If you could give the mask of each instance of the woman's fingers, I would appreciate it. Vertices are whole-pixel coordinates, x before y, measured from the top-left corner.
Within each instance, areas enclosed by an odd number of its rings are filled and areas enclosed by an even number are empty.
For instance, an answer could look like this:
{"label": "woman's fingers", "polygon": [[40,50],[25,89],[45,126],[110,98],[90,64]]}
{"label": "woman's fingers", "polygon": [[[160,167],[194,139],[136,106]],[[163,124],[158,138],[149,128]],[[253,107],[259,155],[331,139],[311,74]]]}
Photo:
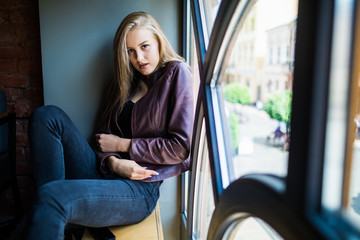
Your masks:
{"label": "woman's fingers", "polygon": [[154,175],[158,175],[158,173],[157,172],[152,170],[148,170],[138,165],[138,168],[132,170],[135,170],[131,173],[129,178],[135,180],[142,180],[150,177]]}
{"label": "woman's fingers", "polygon": [[159,173],[153,170],[150,170],[143,167],[138,164],[134,161],[133,160],[121,159],[114,158],[112,163],[111,164],[112,168],[116,173],[120,175],[128,178],[132,180],[142,180],[150,177],[154,175],[158,175]]}

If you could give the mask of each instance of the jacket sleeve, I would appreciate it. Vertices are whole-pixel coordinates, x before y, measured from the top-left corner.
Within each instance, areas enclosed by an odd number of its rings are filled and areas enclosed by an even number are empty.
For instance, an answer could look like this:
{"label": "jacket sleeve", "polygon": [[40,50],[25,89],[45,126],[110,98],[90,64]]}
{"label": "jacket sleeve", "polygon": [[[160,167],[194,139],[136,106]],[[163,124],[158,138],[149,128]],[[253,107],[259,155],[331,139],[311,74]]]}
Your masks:
{"label": "jacket sleeve", "polygon": [[[100,172],[104,174],[110,172],[110,171],[106,165],[105,160],[107,157],[111,156],[115,156],[119,158],[123,158],[121,157],[121,153],[117,152],[103,152],[98,149],[96,145],[97,144],[94,144],[93,149],[95,153],[97,159],[99,163],[100,171]],[[96,130],[96,134],[102,133],[106,133],[109,134],[110,132],[106,124],[104,124]],[[95,140],[94,138],[94,142],[96,142]]]}
{"label": "jacket sleeve", "polygon": [[130,158],[138,162],[165,165],[171,165],[178,164],[189,158],[193,126],[194,111],[192,77],[191,68],[185,63],[181,63],[175,70],[171,83],[169,95],[168,114],[167,119],[169,119],[165,136],[150,138],[132,138],[130,149]]}

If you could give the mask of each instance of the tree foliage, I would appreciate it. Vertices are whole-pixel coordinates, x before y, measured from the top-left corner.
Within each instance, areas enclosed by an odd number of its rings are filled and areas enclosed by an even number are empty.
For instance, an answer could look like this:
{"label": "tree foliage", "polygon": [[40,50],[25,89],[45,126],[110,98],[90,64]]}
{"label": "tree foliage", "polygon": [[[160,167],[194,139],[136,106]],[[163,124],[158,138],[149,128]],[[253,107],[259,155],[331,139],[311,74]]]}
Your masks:
{"label": "tree foliage", "polygon": [[224,92],[225,98],[228,102],[235,103],[246,104],[250,104],[251,102],[251,98],[249,90],[247,87],[245,87],[238,83],[231,83],[225,86],[224,87]]}
{"label": "tree foliage", "polygon": [[235,113],[231,112],[229,118],[229,123],[231,131],[230,134],[230,139],[232,148],[234,152],[237,152],[238,148],[238,141],[239,127],[239,121]]}
{"label": "tree foliage", "polygon": [[291,108],[292,94],[290,91],[286,91],[282,92],[279,92],[272,95],[264,105],[264,111],[269,114],[270,117],[279,121],[282,121],[288,124],[290,121]]}

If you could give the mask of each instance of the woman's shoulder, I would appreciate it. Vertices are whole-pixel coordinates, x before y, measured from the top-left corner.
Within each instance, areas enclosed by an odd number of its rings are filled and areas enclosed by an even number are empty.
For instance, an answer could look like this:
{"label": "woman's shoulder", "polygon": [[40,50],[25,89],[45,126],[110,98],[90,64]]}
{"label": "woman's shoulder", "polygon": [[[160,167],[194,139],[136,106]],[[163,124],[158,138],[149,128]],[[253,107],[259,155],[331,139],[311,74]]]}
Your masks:
{"label": "woman's shoulder", "polygon": [[167,80],[171,82],[175,85],[186,85],[191,84],[192,78],[192,71],[190,67],[186,62],[182,61],[171,61],[173,62],[168,62],[168,67],[167,65],[168,71],[167,70],[168,75]]}
{"label": "woman's shoulder", "polygon": [[187,78],[191,78],[191,69],[187,63],[182,61],[180,61],[174,60],[176,61],[170,61],[165,63],[161,68],[157,73],[153,75],[154,79],[159,79],[155,81],[161,80],[159,81],[161,82],[165,82],[163,81],[170,82],[176,82],[176,81],[179,77],[182,78],[186,77]]}
{"label": "woman's shoulder", "polygon": [[166,63],[166,67],[168,70],[169,71],[180,71],[178,70],[183,71],[181,70],[191,71],[191,68],[190,67],[186,62],[178,60],[173,60],[175,61],[171,61]]}

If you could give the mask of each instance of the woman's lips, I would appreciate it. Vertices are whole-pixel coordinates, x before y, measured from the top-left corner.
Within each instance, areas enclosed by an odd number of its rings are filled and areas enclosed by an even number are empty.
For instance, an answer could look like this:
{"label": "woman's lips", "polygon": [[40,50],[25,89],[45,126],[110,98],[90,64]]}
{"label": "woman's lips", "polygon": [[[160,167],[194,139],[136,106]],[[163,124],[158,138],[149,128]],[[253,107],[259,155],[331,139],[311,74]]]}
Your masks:
{"label": "woman's lips", "polygon": [[143,64],[141,64],[139,65],[140,69],[143,69],[149,64],[147,63]]}

